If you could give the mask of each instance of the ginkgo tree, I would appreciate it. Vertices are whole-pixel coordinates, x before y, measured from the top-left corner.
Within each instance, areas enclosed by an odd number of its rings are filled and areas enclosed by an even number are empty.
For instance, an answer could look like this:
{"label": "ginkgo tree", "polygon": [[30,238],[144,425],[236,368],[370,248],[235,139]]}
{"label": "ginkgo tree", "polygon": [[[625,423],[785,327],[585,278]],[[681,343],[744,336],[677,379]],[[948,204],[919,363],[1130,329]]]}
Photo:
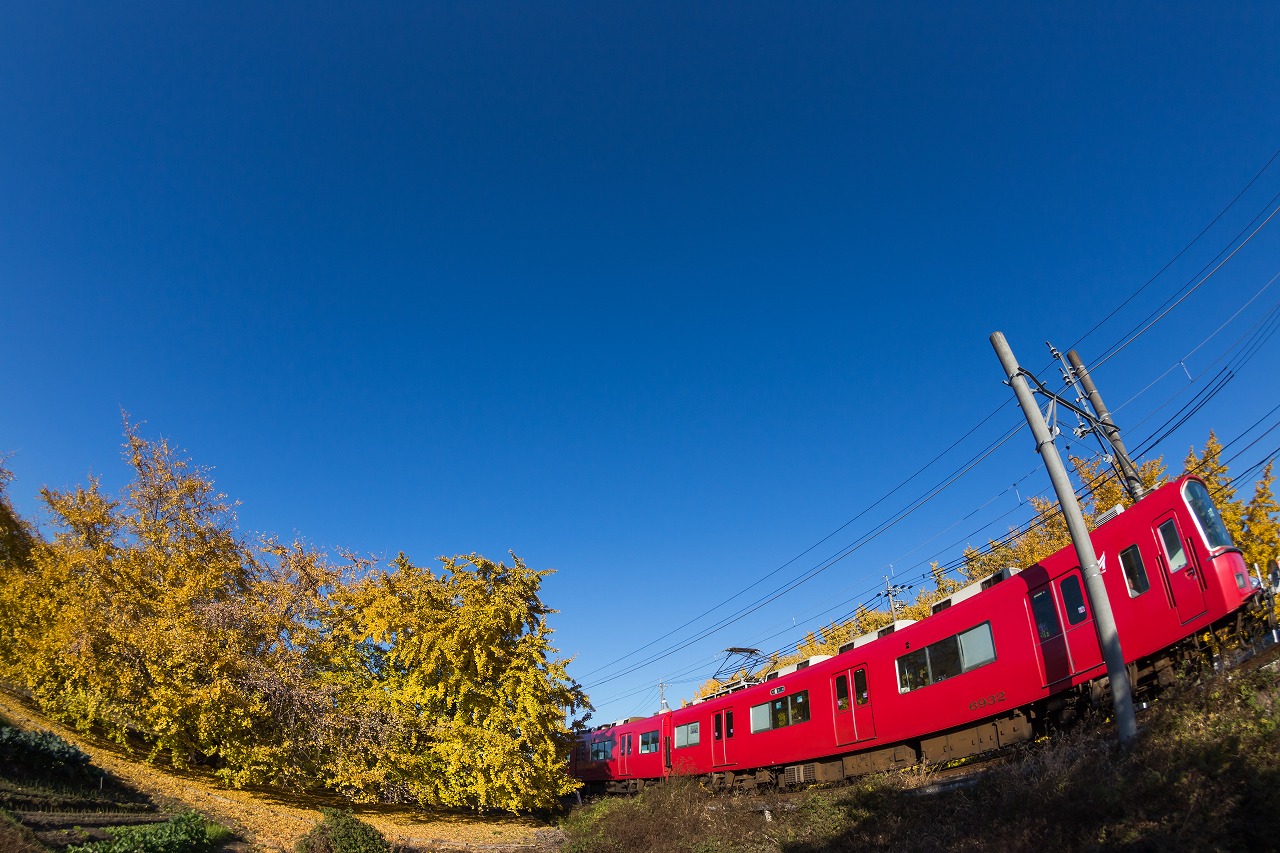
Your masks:
{"label": "ginkgo tree", "polygon": [[578,784],[565,774],[565,761],[588,700],[557,656],[539,587],[548,570],[533,570],[513,555],[510,566],[477,555],[443,558],[439,572],[417,566],[402,554],[384,569],[367,559],[344,553],[337,563],[304,542],[283,543],[270,535],[250,544],[236,533],[233,504],[215,488],[208,471],[193,466],[164,440],[149,441],[126,419],[124,454],[133,476],[119,496],[107,495],[96,477],[71,490],[41,490],[54,532],[47,540],[16,514],[7,496],[8,472],[0,468],[0,680],[29,693],[49,715],[175,764],[209,768],[230,785],[273,784],[299,788],[331,787],[359,800],[390,800],[516,811],[547,807]]}
{"label": "ginkgo tree", "polygon": [[344,703],[348,708],[377,709],[387,728],[376,745],[377,757],[343,755],[333,768],[332,783],[367,799],[382,795],[393,785],[419,803],[481,809],[519,810],[549,806],[576,786],[562,771],[574,738],[571,716],[588,705],[584,692],[566,674],[567,661],[555,658],[547,618],[552,612],[540,599],[539,588],[548,571],[532,570],[513,554],[511,565],[473,555],[440,558],[440,572],[416,565],[401,553],[386,572],[374,572],[334,595],[333,635],[357,656],[359,663],[344,670],[356,679],[344,689]]}
{"label": "ginkgo tree", "polygon": [[1256,486],[1254,495],[1246,506],[1241,520],[1240,545],[1247,565],[1262,570],[1270,561],[1280,559],[1280,506],[1277,502],[1273,490],[1274,485],[1273,460],[1268,461]]}

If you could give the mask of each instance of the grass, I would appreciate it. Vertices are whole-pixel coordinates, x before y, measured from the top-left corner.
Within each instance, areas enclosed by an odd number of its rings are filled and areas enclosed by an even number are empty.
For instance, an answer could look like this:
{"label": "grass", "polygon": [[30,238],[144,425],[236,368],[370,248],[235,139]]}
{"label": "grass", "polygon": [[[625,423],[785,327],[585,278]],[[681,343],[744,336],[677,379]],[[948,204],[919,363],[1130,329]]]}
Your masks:
{"label": "grass", "polygon": [[648,850],[660,853],[832,853],[846,850],[1069,851],[1250,851],[1280,849],[1273,819],[1280,809],[1280,673],[1257,669],[1251,673],[1220,676],[1152,709],[1144,718],[1140,744],[1125,753],[1114,747],[1113,727],[1076,732],[1030,750],[1023,759],[988,770],[975,786],[940,794],[921,794],[931,775],[927,769],[867,777],[844,787],[769,798],[713,798],[688,779],[660,786],[630,800],[608,800],[576,810],[562,823],[569,840],[565,853]]}

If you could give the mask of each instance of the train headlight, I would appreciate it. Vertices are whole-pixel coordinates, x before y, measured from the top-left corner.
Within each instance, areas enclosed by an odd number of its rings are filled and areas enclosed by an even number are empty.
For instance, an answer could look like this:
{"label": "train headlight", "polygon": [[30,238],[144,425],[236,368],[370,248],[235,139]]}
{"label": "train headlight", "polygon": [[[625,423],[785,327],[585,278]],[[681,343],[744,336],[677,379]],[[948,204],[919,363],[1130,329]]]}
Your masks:
{"label": "train headlight", "polygon": [[1245,590],[1247,585],[1246,576],[1240,572],[1235,572],[1235,579],[1238,587],[1241,591]]}

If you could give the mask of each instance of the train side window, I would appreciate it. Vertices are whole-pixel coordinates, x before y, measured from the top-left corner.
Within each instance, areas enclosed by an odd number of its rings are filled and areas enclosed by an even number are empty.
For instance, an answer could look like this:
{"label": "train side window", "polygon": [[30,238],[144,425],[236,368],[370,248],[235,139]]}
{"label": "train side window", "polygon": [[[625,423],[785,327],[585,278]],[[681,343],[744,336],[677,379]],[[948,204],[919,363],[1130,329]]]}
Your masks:
{"label": "train side window", "polygon": [[1084,622],[1088,617],[1088,613],[1079,576],[1073,574],[1062,581],[1060,585],[1068,623],[1074,625]]}
{"label": "train side window", "polygon": [[733,710],[727,710],[725,713],[725,720],[726,738],[734,738],[734,714]]}
{"label": "train side window", "polygon": [[640,754],[656,753],[659,748],[659,732],[655,730],[651,732],[642,733],[640,744]]}
{"label": "train side window", "polygon": [[985,623],[958,635],[964,672],[967,672],[978,667],[994,661],[996,657],[990,623]]}
{"label": "train side window", "polygon": [[929,674],[927,649],[921,648],[898,659],[900,692],[907,692],[929,685]]}
{"label": "train side window", "polygon": [[773,701],[771,711],[771,728],[781,728],[788,725],[788,697],[784,696],[777,700]]}
{"label": "train side window", "polygon": [[846,711],[850,706],[849,696],[848,679],[846,675],[842,674],[837,677],[835,685],[836,689],[836,711]]}
{"label": "train side window", "polygon": [[713,739],[717,741],[722,740],[724,736],[721,716],[717,713],[713,718]]}
{"label": "train side window", "polygon": [[751,729],[753,733],[784,727],[808,721],[810,717],[808,702],[808,691],[802,691],[794,695],[782,697],[771,702],[751,707]]}
{"label": "train side window", "polygon": [[1032,609],[1036,622],[1039,639],[1042,643],[1057,636],[1061,633],[1061,627],[1050,591],[1046,589],[1035,593],[1031,597]]}
{"label": "train side window", "polygon": [[[996,659],[990,623],[984,623],[968,630],[936,642],[898,658],[899,684],[900,693],[908,692],[964,673],[991,662]],[[863,676],[859,704],[864,704],[866,687],[864,670],[859,670],[858,674]]]}
{"label": "train side window", "polygon": [[869,700],[869,695],[865,669],[860,669],[855,671],[854,678],[855,702],[859,706],[867,704]]}
{"label": "train side window", "polygon": [[768,730],[773,727],[770,725],[769,702],[764,704],[753,706],[750,711],[750,724],[751,732],[754,733]]}
{"label": "train side window", "polygon": [[790,723],[794,724],[808,721],[810,718],[808,702],[808,691],[803,691],[791,697],[790,718]]}
{"label": "train side window", "polygon": [[675,748],[683,748],[697,745],[700,741],[700,722],[693,722],[675,727]]}
{"label": "train side window", "polygon": [[625,740],[624,753],[622,754],[628,755],[632,755],[632,748],[633,744],[632,735],[630,733],[625,736]]}
{"label": "train side window", "polygon": [[958,635],[932,644],[927,647],[930,675],[930,683],[935,683],[953,677],[962,673],[964,668],[961,659]]}
{"label": "train side window", "polygon": [[1187,558],[1181,542],[1179,531],[1175,520],[1170,519],[1159,526],[1159,533],[1168,561],[1170,573],[1186,568]]}
{"label": "train side window", "polygon": [[1135,597],[1147,591],[1150,587],[1146,571],[1138,548],[1135,544],[1120,552],[1120,560],[1126,580],[1130,597]]}

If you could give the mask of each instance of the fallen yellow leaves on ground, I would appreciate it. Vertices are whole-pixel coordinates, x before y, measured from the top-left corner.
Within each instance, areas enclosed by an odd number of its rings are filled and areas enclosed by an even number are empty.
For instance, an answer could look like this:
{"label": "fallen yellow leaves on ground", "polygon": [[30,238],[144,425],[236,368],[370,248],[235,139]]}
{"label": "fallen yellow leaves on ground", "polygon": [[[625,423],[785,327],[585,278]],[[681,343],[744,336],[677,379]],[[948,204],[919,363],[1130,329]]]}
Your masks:
{"label": "fallen yellow leaves on ground", "polygon": [[[292,851],[295,842],[319,822],[321,806],[343,807],[340,800],[259,790],[237,790],[222,788],[209,776],[146,764],[129,758],[121,747],[94,739],[44,717],[18,697],[0,691],[0,714],[20,728],[50,730],[87,752],[96,765],[163,803],[182,803],[234,829],[256,847],[265,851]],[[504,816],[482,817],[399,806],[357,806],[356,815],[379,829],[393,845],[422,849],[465,846],[504,847],[533,846],[535,833],[547,825],[534,819]]]}

